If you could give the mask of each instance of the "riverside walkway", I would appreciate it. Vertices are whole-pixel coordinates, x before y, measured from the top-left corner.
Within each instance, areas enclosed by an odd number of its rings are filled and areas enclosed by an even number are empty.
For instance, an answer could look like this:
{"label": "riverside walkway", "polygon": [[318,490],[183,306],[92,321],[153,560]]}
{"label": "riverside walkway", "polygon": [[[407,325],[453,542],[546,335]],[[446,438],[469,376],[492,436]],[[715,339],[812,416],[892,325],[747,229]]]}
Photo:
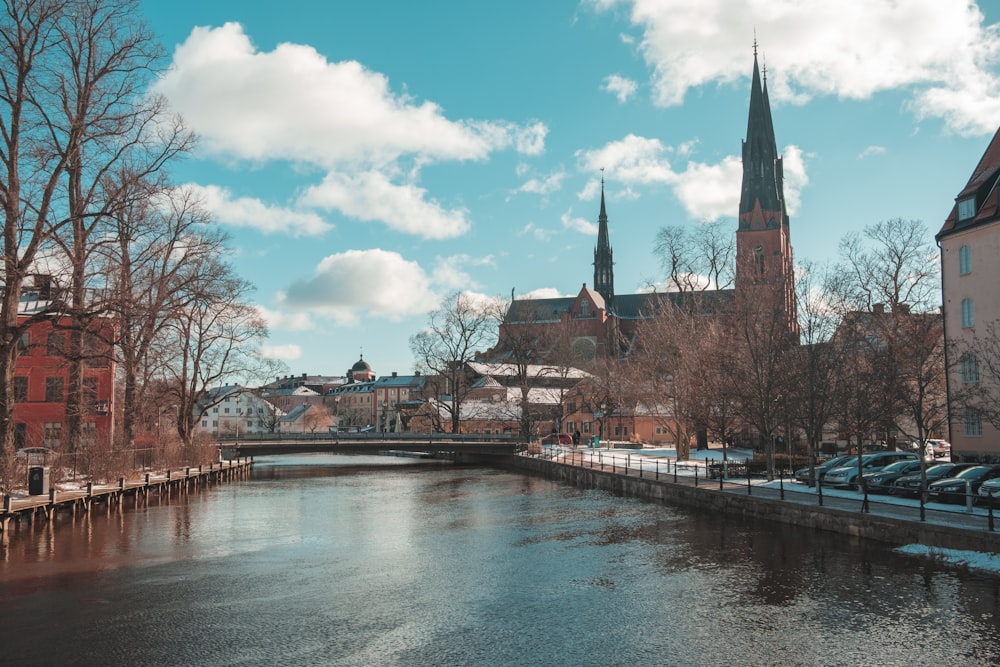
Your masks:
{"label": "riverside walkway", "polygon": [[[820,490],[785,478],[770,481],[760,477],[713,477],[709,473],[720,460],[678,461],[672,458],[633,452],[584,448],[553,447],[522,456],[522,466],[579,485],[608,489],[621,494],[674,502],[688,506],[706,508],[732,515],[761,518],[902,544],[917,543],[944,548],[971,549],[1000,553],[1000,533],[992,509],[966,504],[926,503],[922,519],[919,500],[871,494],[866,498],[858,491],[824,488]],[[560,470],[547,470],[528,464],[528,460],[557,466]],[[733,459],[735,470],[740,463]]]}
{"label": "riverside walkway", "polygon": [[142,478],[132,479],[120,478],[117,483],[101,485],[87,483],[85,488],[71,490],[51,488],[44,494],[22,496],[4,495],[0,512],[0,539],[6,539],[12,522],[18,524],[23,521],[31,522],[37,519],[51,520],[58,511],[79,512],[89,512],[94,505],[101,505],[109,509],[114,506],[120,506],[126,496],[134,497],[137,503],[147,498],[150,493],[169,494],[176,489],[182,492],[210,482],[240,478],[248,474],[253,464],[252,459],[236,459],[205,465],[145,474]]}

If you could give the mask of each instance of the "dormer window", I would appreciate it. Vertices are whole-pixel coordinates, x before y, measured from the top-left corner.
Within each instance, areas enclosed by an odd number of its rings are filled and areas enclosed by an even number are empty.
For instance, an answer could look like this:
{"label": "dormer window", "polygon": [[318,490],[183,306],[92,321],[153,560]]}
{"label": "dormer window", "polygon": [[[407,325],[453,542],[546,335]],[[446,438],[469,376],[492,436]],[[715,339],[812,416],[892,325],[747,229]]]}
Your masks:
{"label": "dormer window", "polygon": [[974,217],[976,212],[975,207],[975,197],[967,197],[958,201],[958,220],[962,221],[970,219]]}

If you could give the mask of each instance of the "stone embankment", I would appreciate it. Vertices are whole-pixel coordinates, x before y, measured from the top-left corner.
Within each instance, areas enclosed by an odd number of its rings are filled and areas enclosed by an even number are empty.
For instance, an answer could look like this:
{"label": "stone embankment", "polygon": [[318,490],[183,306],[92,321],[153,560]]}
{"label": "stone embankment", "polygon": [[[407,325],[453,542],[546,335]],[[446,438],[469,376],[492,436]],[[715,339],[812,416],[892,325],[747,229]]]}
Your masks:
{"label": "stone embankment", "polygon": [[776,521],[810,529],[831,531],[855,537],[882,541],[899,546],[917,544],[938,548],[1000,553],[1000,534],[991,530],[985,516],[967,515],[958,508],[953,512],[928,511],[926,520],[921,521],[915,509],[871,500],[868,512],[861,511],[859,500],[825,496],[821,506],[814,494],[784,493],[778,489],[732,480],[724,482],[665,474],[640,469],[594,465],[592,460],[567,458],[555,460],[525,456],[506,457],[504,467],[537,475],[583,488],[604,490],[619,495],[672,504],[736,518]]}

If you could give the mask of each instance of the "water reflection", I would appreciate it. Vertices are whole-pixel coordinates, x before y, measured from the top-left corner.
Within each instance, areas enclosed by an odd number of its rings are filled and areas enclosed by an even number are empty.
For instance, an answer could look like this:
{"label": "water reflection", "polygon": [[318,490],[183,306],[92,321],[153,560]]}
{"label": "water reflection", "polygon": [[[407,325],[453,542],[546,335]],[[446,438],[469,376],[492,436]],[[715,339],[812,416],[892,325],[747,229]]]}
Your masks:
{"label": "water reflection", "polygon": [[5,662],[24,665],[50,662],[176,665],[288,664],[319,665],[514,665],[667,664],[671,665],[792,664],[989,664],[1000,659],[997,620],[999,581],[898,555],[879,544],[773,524],[726,521],[712,515],[581,490],[522,475],[383,457],[303,457],[259,461],[252,479],[141,502],[26,528],[5,546],[0,564],[0,627],[5,628]]}

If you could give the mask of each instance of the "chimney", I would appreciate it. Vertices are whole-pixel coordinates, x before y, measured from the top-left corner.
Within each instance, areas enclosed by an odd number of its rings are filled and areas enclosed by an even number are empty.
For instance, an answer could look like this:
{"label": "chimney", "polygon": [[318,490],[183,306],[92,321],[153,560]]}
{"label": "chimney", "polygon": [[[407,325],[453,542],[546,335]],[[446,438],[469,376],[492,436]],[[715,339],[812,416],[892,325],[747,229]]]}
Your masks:
{"label": "chimney", "polygon": [[395,378],[396,376],[397,378],[397,373],[398,372],[394,371],[391,373],[391,377]]}

